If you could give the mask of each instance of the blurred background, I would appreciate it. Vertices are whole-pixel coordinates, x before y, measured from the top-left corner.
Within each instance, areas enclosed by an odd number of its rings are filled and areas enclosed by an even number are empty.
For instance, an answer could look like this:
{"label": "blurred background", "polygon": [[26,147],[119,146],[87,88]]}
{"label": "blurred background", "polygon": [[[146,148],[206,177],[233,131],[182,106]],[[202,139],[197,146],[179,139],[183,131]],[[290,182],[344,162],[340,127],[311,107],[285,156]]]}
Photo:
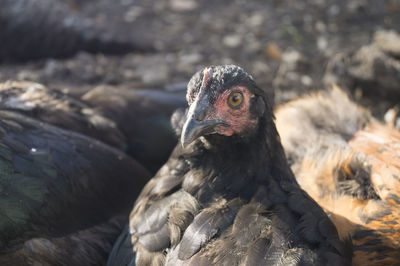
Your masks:
{"label": "blurred background", "polygon": [[13,80],[27,80],[37,82],[72,95],[80,96],[92,88],[104,85],[125,88],[149,88],[173,91],[184,91],[187,82],[193,73],[205,65],[234,63],[241,66],[251,73],[260,86],[271,92],[277,105],[306,92],[325,88],[332,83],[338,83],[360,103],[372,109],[373,113],[381,118],[389,108],[396,108],[400,96],[400,0],[313,0],[299,1],[277,0],[220,0],[216,1],[192,0],[2,0],[0,10],[0,81]]}

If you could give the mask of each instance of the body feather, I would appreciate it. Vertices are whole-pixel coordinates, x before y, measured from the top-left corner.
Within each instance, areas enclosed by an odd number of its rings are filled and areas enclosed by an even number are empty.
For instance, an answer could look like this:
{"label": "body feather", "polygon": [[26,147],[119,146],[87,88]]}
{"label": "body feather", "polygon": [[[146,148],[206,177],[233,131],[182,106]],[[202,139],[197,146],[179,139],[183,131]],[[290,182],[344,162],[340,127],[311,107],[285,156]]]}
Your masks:
{"label": "body feather", "polygon": [[398,156],[400,152],[400,136],[399,132],[380,123],[369,114],[369,112],[353,103],[340,89],[335,88],[329,91],[296,100],[278,108],[276,112],[277,124],[287,156],[292,159],[292,168],[300,185],[323,207],[337,227],[342,240],[352,236],[354,248],[354,256],[353,260],[355,265],[397,265],[400,260],[400,228],[398,224],[400,217],[399,207],[400,185],[399,175],[400,167]]}

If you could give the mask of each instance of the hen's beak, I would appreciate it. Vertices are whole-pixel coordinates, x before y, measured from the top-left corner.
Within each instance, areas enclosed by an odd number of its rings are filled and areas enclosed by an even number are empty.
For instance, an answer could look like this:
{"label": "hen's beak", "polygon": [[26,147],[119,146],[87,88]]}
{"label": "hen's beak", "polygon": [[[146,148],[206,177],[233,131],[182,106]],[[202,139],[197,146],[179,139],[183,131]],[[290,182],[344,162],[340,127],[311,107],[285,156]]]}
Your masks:
{"label": "hen's beak", "polygon": [[208,95],[204,95],[202,98],[195,102],[190,106],[189,111],[187,115],[187,120],[185,121],[181,135],[181,143],[184,148],[195,140],[201,136],[217,133],[218,126],[229,126],[229,123],[223,120],[219,119],[206,119],[206,117],[209,117],[209,106]]}

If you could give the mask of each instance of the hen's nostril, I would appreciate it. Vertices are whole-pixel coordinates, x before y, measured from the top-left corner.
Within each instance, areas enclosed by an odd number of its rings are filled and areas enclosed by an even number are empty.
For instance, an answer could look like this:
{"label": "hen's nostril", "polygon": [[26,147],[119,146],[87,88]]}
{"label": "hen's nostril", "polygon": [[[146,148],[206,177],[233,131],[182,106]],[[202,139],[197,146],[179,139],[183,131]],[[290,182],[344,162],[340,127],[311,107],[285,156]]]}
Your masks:
{"label": "hen's nostril", "polygon": [[201,110],[200,112],[196,113],[194,118],[195,118],[196,121],[202,121],[206,118],[207,110],[205,109]]}

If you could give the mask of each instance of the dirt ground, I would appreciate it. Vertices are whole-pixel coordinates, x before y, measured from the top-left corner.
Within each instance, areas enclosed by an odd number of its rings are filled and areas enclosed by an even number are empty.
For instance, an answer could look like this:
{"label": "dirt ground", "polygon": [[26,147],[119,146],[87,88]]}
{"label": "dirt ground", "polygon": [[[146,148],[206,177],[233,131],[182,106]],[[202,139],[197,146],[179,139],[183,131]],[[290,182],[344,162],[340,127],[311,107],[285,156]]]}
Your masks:
{"label": "dirt ground", "polygon": [[[77,45],[71,54],[58,59],[45,56],[35,60],[13,60],[9,58],[0,65],[0,82],[11,79],[35,81],[71,94],[79,95],[91,88],[104,84],[130,88],[157,88],[171,90],[184,90],[188,80],[195,71],[206,65],[234,63],[241,66],[251,73],[259,85],[274,95],[276,104],[284,102],[306,92],[326,88],[332,80],[325,74],[331,70],[340,78],[349,79],[348,73],[342,76],[341,70],[347,72],[347,65],[332,68],[332,62],[338,58],[350,58],[364,46],[373,42],[374,33],[385,28],[400,32],[400,0],[308,0],[304,1],[274,0],[231,0],[208,1],[204,0],[57,0],[68,18],[71,13],[77,22],[76,31],[80,34],[80,19],[91,22],[99,31],[93,34],[105,34],[105,39],[115,38],[134,47],[123,53],[108,52],[98,53],[93,49]],[[400,55],[391,56],[394,85],[390,84],[387,94],[385,86],[366,85],[362,82],[341,82],[359,102],[370,108],[380,117],[389,108],[399,103],[400,85]],[[20,34],[10,40],[11,48],[18,47],[18,41],[30,38]],[[41,49],[40,40],[34,40],[40,44],[24,50],[28,54]],[[38,27],[31,30],[33,37],[36,30],[42,34],[47,29]],[[33,5],[32,10],[24,8],[23,12],[38,12]],[[18,13],[12,17],[2,14],[9,20],[16,19]],[[53,11],[42,9],[44,15]],[[35,20],[38,16],[32,15],[30,19]]]}

